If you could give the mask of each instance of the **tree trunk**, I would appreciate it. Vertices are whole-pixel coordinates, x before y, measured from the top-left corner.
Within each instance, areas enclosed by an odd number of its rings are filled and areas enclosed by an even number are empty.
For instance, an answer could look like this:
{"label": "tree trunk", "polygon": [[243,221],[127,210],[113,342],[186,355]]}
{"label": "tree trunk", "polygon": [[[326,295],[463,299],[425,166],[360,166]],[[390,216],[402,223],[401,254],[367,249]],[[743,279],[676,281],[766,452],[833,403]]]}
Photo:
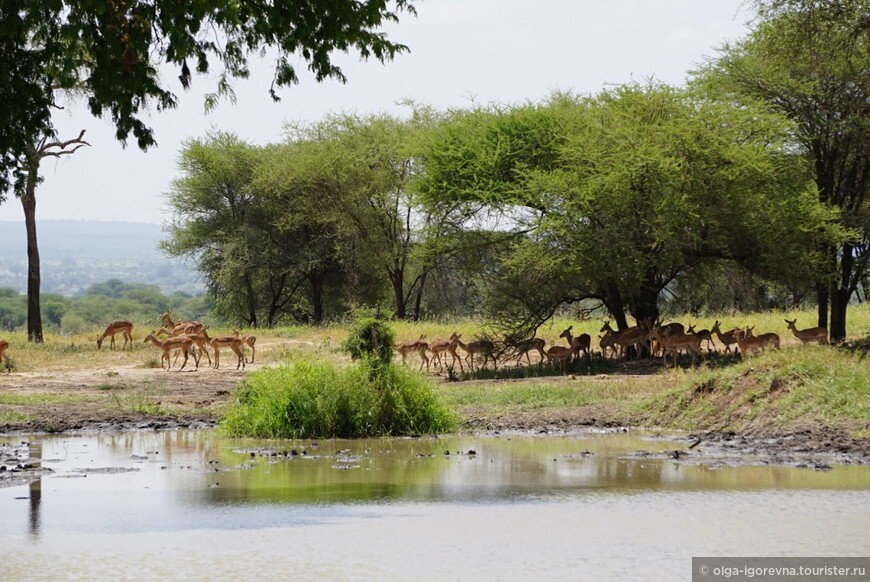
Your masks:
{"label": "tree trunk", "polygon": [[41,317],[40,298],[41,269],[37,238],[35,215],[36,207],[35,191],[37,180],[37,173],[31,170],[28,174],[25,193],[21,197],[25,218],[27,245],[28,268],[27,291],[27,330],[28,342],[43,343],[43,330]]}
{"label": "tree trunk", "polygon": [[609,288],[604,294],[605,298],[603,302],[614,319],[617,330],[623,330],[628,328],[627,320],[625,316],[624,305],[619,289],[614,285]]}
{"label": "tree trunk", "polygon": [[817,296],[818,326],[828,328],[828,309],[829,295],[828,290],[824,284],[819,284],[817,288]]}
{"label": "tree trunk", "polygon": [[[253,328],[258,328],[257,315],[257,300],[256,293],[254,290],[251,276],[249,274],[244,277],[246,292],[246,305],[248,313],[248,323]],[[268,325],[271,327],[271,320]]]}
{"label": "tree trunk", "polygon": [[324,275],[320,273],[312,273],[309,277],[311,285],[311,298],[313,313],[313,323],[317,325],[322,324],[324,312],[323,303],[323,283]]}
{"label": "tree trunk", "polygon": [[423,292],[426,280],[428,276],[428,269],[424,269],[419,281],[419,286],[416,292],[414,305],[413,322],[419,322],[421,315],[421,308]]}
{"label": "tree trunk", "polygon": [[400,270],[395,270],[390,272],[390,277],[394,290],[396,310],[396,317],[399,319],[405,319],[407,314],[404,293],[404,273]]}
{"label": "tree trunk", "polygon": [[850,282],[854,267],[854,247],[850,244],[844,244],[840,256],[839,287],[832,286],[830,293],[830,302],[831,306],[829,334],[832,343],[838,343],[846,340],[846,313],[851,293]]}

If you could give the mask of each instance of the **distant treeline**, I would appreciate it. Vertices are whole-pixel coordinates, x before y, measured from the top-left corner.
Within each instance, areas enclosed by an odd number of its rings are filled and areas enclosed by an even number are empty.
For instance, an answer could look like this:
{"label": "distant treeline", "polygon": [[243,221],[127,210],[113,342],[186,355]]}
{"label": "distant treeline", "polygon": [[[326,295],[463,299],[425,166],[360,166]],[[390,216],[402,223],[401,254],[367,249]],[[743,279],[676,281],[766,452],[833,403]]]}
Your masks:
{"label": "distant treeline", "polygon": [[[48,293],[42,295],[43,320],[47,328],[69,333],[78,333],[106,325],[114,320],[130,320],[141,325],[161,326],[160,315],[168,310],[190,319],[207,319],[213,307],[205,296],[181,292],[165,295],[157,285],[138,283],[126,283],[115,278],[104,282],[92,285],[74,297]],[[0,329],[13,331],[23,328],[26,323],[26,296],[9,287],[0,287]]]}

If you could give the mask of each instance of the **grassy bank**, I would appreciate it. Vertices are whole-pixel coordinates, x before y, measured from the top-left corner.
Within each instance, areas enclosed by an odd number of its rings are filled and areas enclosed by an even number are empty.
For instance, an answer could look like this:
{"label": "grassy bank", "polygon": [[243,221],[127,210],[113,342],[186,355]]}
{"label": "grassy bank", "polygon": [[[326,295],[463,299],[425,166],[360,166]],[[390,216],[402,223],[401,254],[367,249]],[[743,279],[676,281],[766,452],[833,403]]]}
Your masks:
{"label": "grassy bank", "polygon": [[[695,430],[729,430],[757,434],[784,432],[805,426],[841,427],[854,437],[870,439],[870,365],[861,351],[799,345],[782,320],[797,318],[799,328],[813,325],[813,311],[698,318],[680,317],[671,318],[709,328],[717,318],[724,327],[754,325],[757,332],[777,331],[783,339],[783,349],[748,358],[712,357],[704,367],[662,370],[657,363],[596,363],[588,375],[533,377],[518,369],[516,379],[451,382],[434,372],[427,375],[441,401],[460,414],[460,428],[525,428],[570,427],[594,422]],[[139,414],[218,421],[238,394],[232,387],[243,375],[228,377],[229,369],[180,373],[159,371],[157,350],[141,342],[146,330],[134,328],[134,350],[96,350],[97,332],[72,335],[47,334],[45,345],[28,344],[22,334],[5,334],[16,369],[10,376],[0,373],[0,429],[27,421],[38,428],[40,422],[64,426],[59,421],[77,403],[82,410],[79,418],[112,421],[122,410],[129,421]],[[274,368],[289,361],[328,363],[340,369],[351,363],[339,346],[348,334],[348,326],[334,325],[313,328],[295,326],[257,331],[257,360],[248,370]],[[455,329],[467,341],[482,333],[480,323],[468,320],[459,322],[395,323],[397,340],[446,337]],[[597,334],[604,320],[573,321],[559,318],[538,332],[549,344],[565,342],[557,337],[570,324],[577,333]],[[870,307],[854,306],[849,313],[850,338],[870,335]],[[420,359],[410,354],[407,367],[417,369]],[[230,332],[216,329],[214,335]]]}

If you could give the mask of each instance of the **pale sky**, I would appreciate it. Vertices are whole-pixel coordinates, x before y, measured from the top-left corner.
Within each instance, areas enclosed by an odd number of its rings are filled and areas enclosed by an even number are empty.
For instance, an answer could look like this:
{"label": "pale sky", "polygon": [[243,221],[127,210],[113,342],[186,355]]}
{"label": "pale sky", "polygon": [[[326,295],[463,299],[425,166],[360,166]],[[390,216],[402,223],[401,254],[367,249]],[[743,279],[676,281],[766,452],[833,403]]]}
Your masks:
{"label": "pale sky", "polygon": [[[687,73],[725,41],[740,38],[747,32],[748,11],[744,0],[422,0],[417,3],[418,16],[384,28],[392,40],[408,45],[411,51],[382,66],[378,61],[360,61],[357,55],[339,55],[336,59],[348,78],[346,86],[332,80],[318,85],[299,62],[301,84],[282,91],[282,102],[273,104],[268,94],[271,77],[271,63],[254,58],[252,79],[234,82],[238,103],[224,102],[210,114],[203,113],[203,94],[214,89],[214,78],[195,77],[192,91],[182,91],[174,71],[166,71],[180,102],[179,109],[150,116],[159,146],[143,154],[132,140],[125,150],[115,139],[111,122],[91,117],[83,103],[69,107],[55,117],[62,139],[74,138],[82,128],[91,146],[59,161],[45,160],[40,170],[46,180],[37,191],[37,219],[117,220],[160,224],[171,219],[163,197],[178,174],[176,164],[182,141],[203,136],[212,128],[233,132],[250,143],[263,144],[280,141],[284,121],[317,121],[330,112],[406,114],[397,102],[406,98],[441,108],[496,102],[507,104],[540,100],[556,89],[589,95],[612,85],[651,78],[671,84],[683,84]],[[20,202],[12,197],[0,206],[0,220],[24,220]]]}

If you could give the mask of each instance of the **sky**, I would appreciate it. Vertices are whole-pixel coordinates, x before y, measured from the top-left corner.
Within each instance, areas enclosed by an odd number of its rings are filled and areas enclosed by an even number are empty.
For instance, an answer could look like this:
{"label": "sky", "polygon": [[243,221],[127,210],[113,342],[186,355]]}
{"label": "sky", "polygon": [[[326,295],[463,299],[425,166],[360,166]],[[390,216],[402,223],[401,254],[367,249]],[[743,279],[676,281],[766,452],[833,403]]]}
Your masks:
{"label": "sky", "polygon": [[[178,176],[177,158],[185,140],[204,137],[211,128],[232,132],[255,145],[282,141],[284,122],[316,122],[331,112],[406,114],[399,102],[407,99],[441,108],[493,103],[509,104],[540,100],[556,90],[592,95],[610,86],[651,79],[675,85],[684,83],[687,72],[714,54],[721,43],[745,36],[750,15],[745,0],[473,0],[418,0],[416,18],[405,14],[398,23],[383,28],[391,40],[407,45],[410,50],[390,62],[363,61],[355,54],[339,54],[334,59],[349,79],[346,85],[333,80],[317,84],[298,58],[301,84],[282,90],[279,104],[269,98],[272,62],[253,57],[251,79],[234,81],[237,103],[223,102],[209,114],[203,110],[203,96],[214,89],[216,77],[196,76],[190,91],[183,91],[173,69],[164,71],[170,87],[179,97],[179,109],[149,115],[146,122],[154,128],[158,146],[142,153],[132,140],[125,149],[116,141],[111,121],[90,116],[83,102],[69,104],[54,117],[60,140],[75,137],[83,129],[90,146],[59,160],[45,160],[40,169],[45,179],[37,191],[37,219],[109,220],[163,224],[172,218],[164,197]],[[0,221],[23,221],[22,205],[13,197],[0,206]]]}

